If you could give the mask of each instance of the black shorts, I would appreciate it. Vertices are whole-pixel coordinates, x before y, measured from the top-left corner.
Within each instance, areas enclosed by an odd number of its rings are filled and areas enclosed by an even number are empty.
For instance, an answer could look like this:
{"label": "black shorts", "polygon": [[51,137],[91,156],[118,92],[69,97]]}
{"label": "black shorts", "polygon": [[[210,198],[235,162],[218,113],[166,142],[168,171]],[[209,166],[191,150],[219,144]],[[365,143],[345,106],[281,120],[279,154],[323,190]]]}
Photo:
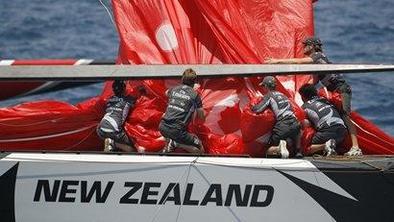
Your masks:
{"label": "black shorts", "polygon": [[344,126],[340,125],[336,125],[326,129],[318,130],[315,134],[312,139],[312,144],[322,144],[326,142],[331,139],[334,139],[336,142],[338,144],[342,142],[345,136],[347,130]]}
{"label": "black shorts", "polygon": [[295,142],[297,137],[300,133],[301,127],[298,121],[295,117],[285,117],[284,119],[277,121],[275,125],[274,126],[271,137],[269,143],[269,145],[273,146],[277,146],[278,145],[280,140],[284,140],[289,139],[293,140],[293,142]]}
{"label": "black shorts", "polygon": [[124,130],[118,131],[109,132],[105,131],[99,126],[96,131],[97,131],[97,135],[102,139],[108,138],[112,139],[117,143],[129,145],[133,145],[131,141],[128,137]]}
{"label": "black shorts", "polygon": [[178,143],[193,146],[199,148],[201,147],[201,142],[197,136],[190,133],[186,131],[187,130],[180,127],[172,126],[170,125],[172,124],[161,121],[159,127],[160,133],[166,138],[172,139],[173,140]]}

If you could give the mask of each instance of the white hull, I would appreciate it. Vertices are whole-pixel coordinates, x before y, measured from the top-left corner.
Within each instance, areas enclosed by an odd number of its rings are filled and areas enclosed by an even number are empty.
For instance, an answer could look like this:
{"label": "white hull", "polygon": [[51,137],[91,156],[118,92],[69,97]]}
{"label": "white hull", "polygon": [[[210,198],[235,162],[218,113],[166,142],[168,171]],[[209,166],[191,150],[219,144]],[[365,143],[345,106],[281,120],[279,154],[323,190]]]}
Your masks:
{"label": "white hull", "polygon": [[6,179],[12,182],[12,175],[15,174],[14,190],[7,193],[14,193],[14,199],[2,196],[2,210],[14,201],[14,209],[9,208],[9,212],[14,210],[15,221],[21,222],[28,221],[85,221],[119,222],[124,221],[194,221],[198,222],[221,221],[334,221],[340,218],[318,200],[295,180],[299,180],[330,193],[350,203],[358,203],[360,199],[344,189],[308,160],[254,159],[246,158],[157,156],[109,155],[101,154],[51,154],[13,153],[0,160],[0,184],[4,193],[7,188]]}

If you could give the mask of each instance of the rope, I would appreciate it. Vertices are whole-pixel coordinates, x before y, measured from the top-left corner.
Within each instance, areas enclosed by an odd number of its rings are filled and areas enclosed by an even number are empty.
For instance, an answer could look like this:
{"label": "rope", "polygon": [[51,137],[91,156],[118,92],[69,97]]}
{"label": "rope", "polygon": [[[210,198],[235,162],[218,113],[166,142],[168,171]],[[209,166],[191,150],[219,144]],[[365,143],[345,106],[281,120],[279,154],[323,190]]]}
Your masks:
{"label": "rope", "polygon": [[85,137],[81,140],[73,145],[68,147],[69,148],[63,149],[66,151],[71,149],[81,144],[89,138],[93,133],[94,131],[95,133],[96,129],[94,124],[94,128],[92,128],[90,133]]}
{"label": "rope", "polygon": [[38,125],[50,122],[56,122],[64,118],[65,117],[60,117],[58,118],[46,120],[41,121],[28,124],[9,124],[1,122],[0,121],[0,125],[4,126],[13,127],[26,127],[31,126]]}
{"label": "rope", "polygon": [[99,1],[101,4],[105,9],[107,13],[108,14],[111,21],[115,28],[116,28],[116,25],[113,19],[113,18],[112,14],[108,8],[102,1],[103,0],[99,0]]}

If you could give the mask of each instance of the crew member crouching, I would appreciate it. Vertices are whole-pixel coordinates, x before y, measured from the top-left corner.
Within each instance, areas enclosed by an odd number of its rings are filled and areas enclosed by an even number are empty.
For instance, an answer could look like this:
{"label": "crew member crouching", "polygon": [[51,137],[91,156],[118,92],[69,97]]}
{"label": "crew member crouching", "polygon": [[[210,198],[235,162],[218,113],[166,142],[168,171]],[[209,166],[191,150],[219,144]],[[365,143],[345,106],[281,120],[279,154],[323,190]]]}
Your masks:
{"label": "crew member crouching", "polygon": [[125,94],[126,85],[124,81],[119,80],[115,80],[112,85],[114,95],[110,97],[106,104],[106,108],[104,116],[100,122],[97,128],[97,134],[100,138],[104,139],[104,151],[108,152],[111,151],[116,151],[120,150],[126,152],[135,152],[136,150],[132,141],[127,135],[124,129],[124,124],[129,113],[139,96],[145,93],[145,89],[141,86],[137,88],[137,96],[129,96]]}
{"label": "crew member crouching", "polygon": [[191,69],[184,70],[182,77],[182,84],[166,91],[166,95],[168,96],[168,104],[159,126],[159,130],[166,140],[166,145],[162,152],[173,152],[177,148],[181,148],[191,153],[203,153],[204,149],[202,143],[198,137],[188,132],[187,127],[195,112],[197,113],[196,117],[204,121],[205,117],[204,111],[202,107],[202,101],[200,97],[193,87],[194,87],[197,79],[197,75],[195,71]]}
{"label": "crew member crouching", "polygon": [[308,121],[307,119],[304,123],[305,127],[309,125],[309,121],[311,122],[316,132],[312,139],[312,144],[308,153],[306,153],[310,155],[316,153],[322,152],[328,156],[336,154],[336,144],[342,142],[344,138],[347,131],[345,124],[341,117],[339,113],[331,103],[326,99],[318,96],[316,88],[311,84],[305,84],[300,88],[299,92],[304,102],[302,106],[307,116]]}
{"label": "crew member crouching", "polygon": [[301,126],[296,118],[288,98],[280,92],[275,90],[276,88],[276,79],[272,76],[266,76],[260,84],[264,86],[269,92],[265,95],[262,101],[256,105],[252,107],[252,111],[256,113],[260,113],[269,107],[274,112],[276,120],[269,142],[270,147],[267,149],[266,154],[270,156],[281,156],[281,158],[289,158],[289,152],[287,148],[287,143],[289,142],[293,143],[296,151],[295,158],[302,158],[302,154],[300,149],[301,131]]}

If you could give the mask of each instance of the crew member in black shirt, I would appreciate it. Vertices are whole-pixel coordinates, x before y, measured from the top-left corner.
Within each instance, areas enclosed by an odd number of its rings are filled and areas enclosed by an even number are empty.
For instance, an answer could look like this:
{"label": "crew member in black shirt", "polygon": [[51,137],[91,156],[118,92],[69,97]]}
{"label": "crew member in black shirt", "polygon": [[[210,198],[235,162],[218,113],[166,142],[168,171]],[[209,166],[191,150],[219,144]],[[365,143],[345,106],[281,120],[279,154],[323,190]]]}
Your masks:
{"label": "crew member in black shirt", "polygon": [[166,140],[166,145],[162,152],[172,152],[179,147],[191,153],[203,153],[204,149],[201,141],[197,136],[188,132],[187,127],[195,112],[196,112],[196,117],[202,120],[205,120],[205,115],[202,106],[202,101],[198,93],[194,89],[195,84],[197,79],[197,75],[195,71],[191,69],[186,69],[182,76],[182,84],[173,88],[169,89],[166,93],[168,97],[168,105],[159,126],[159,130]]}
{"label": "crew member in black shirt", "polygon": [[328,156],[336,154],[336,144],[342,142],[345,136],[347,130],[343,120],[342,120],[340,115],[334,106],[326,99],[318,96],[317,91],[314,85],[310,84],[305,84],[300,88],[299,92],[301,96],[304,103],[302,107],[307,115],[307,120],[305,121],[305,125],[310,125],[309,123],[311,122],[316,131],[316,132],[312,139],[312,143],[310,151],[308,154],[312,154],[317,153],[323,151]]}
{"label": "crew member in black shirt", "polygon": [[[120,150],[126,152],[132,152],[136,151],[133,143],[127,135],[123,127],[130,110],[131,110],[135,103],[138,97],[133,96],[129,96],[125,95],[126,85],[124,81],[119,80],[115,80],[112,85],[114,95],[107,100],[105,114],[99,124],[97,128],[97,133],[100,138],[104,139],[104,151],[108,152]],[[145,93],[145,88],[141,87],[137,87],[138,94]]]}
{"label": "crew member in black shirt", "polygon": [[276,81],[274,77],[270,76],[266,76],[261,83],[269,92],[264,96],[263,100],[256,105],[252,107],[252,111],[256,113],[263,112],[267,107],[271,108],[275,115],[276,121],[268,144],[271,146],[266,150],[266,155],[278,156],[279,154],[283,158],[289,158],[289,152],[287,148],[287,142],[292,142],[295,147],[296,151],[296,158],[301,158],[302,154],[300,148],[300,140],[301,134],[300,130],[301,128],[299,123],[296,118],[288,98],[283,94],[275,90],[276,86]]}
{"label": "crew member in black shirt", "polygon": [[[362,152],[358,145],[357,134],[356,128],[350,118],[352,90],[345,80],[342,74],[317,74],[318,81],[316,85],[317,89],[325,85],[328,91],[332,92],[336,91],[340,93],[342,98],[342,105],[343,113],[341,113],[347,127],[351,136],[352,147],[345,155],[353,156],[362,155]],[[329,64],[330,62],[327,57],[323,52],[321,39],[314,37],[307,37],[303,42],[304,46],[304,50],[305,58],[274,59],[270,59],[266,60],[266,63],[273,64]]]}

